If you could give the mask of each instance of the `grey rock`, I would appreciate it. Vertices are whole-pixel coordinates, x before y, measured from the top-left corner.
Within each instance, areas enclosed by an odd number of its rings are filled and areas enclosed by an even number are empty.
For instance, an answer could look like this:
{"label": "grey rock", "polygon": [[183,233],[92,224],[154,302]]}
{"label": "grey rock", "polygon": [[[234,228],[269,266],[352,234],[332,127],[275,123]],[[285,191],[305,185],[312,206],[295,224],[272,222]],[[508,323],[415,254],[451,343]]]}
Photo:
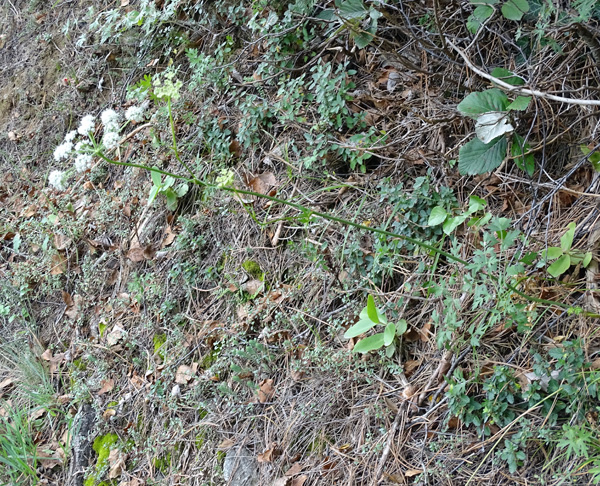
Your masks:
{"label": "grey rock", "polygon": [[228,481],[228,486],[258,486],[259,475],[258,462],[252,453],[244,447],[230,449],[227,454],[225,459],[223,468],[225,481]]}

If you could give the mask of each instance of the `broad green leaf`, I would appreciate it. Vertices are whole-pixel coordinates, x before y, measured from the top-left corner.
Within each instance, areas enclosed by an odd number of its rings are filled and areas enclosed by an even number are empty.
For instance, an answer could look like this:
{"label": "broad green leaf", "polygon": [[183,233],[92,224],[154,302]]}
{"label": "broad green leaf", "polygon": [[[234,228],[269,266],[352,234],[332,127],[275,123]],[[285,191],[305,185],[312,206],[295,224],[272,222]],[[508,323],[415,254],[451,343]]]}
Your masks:
{"label": "broad green leaf", "polygon": [[523,138],[517,134],[514,134],[511,146],[511,156],[515,158],[515,162],[518,168],[526,172],[529,176],[533,176],[535,169],[535,159],[533,154],[526,154],[530,149],[531,148],[529,144],[525,142]]}
{"label": "broad green leaf", "polygon": [[492,221],[489,226],[490,231],[501,232],[511,227],[512,221],[511,219],[502,217],[501,218],[495,217]]}
{"label": "broad green leaf", "polygon": [[569,254],[563,254],[561,257],[548,267],[548,273],[554,277],[557,278],[568,270],[571,265],[571,260]]}
{"label": "broad green leaf", "polygon": [[485,5],[479,5],[468,18],[466,26],[468,30],[473,34],[475,34],[483,22],[493,14],[494,10],[492,7]]}
{"label": "broad green leaf", "polygon": [[399,320],[396,326],[396,332],[397,336],[401,337],[407,330],[408,328],[408,324],[406,320],[404,319],[400,319],[402,320]]}
{"label": "broad green leaf", "polygon": [[[595,152],[590,155],[589,155],[588,159],[596,171],[600,171],[600,151],[595,151]],[[580,145],[580,148],[583,154],[583,155],[588,156],[586,155],[590,154],[591,150],[588,146],[583,144],[584,145]]]}
{"label": "broad green leaf", "polygon": [[396,348],[395,344],[392,343],[391,345],[386,347],[385,353],[387,358],[391,358],[393,356],[396,349]]}
{"label": "broad green leaf", "polygon": [[547,250],[542,253],[542,258],[549,260],[554,260],[558,258],[563,255],[564,252],[563,252],[562,248],[556,247],[549,247]]}
{"label": "broad green leaf", "polygon": [[379,323],[379,319],[377,309],[374,300],[373,296],[369,294],[368,296],[367,303],[367,314],[370,320],[376,323]]}
{"label": "broad green leaf", "polygon": [[476,226],[481,227],[485,225],[489,222],[492,217],[492,214],[488,212],[482,217],[475,217],[471,218],[467,224],[470,227]]}
{"label": "broad green leaf", "polygon": [[379,333],[372,336],[370,336],[359,341],[354,347],[353,351],[359,353],[367,353],[367,352],[379,349],[384,346],[384,340],[383,333]]}
{"label": "broad green leaf", "polygon": [[506,155],[507,141],[505,137],[502,137],[487,144],[486,144],[475,138],[463,146],[459,151],[459,172],[462,174],[475,175],[490,172],[499,167]]}
{"label": "broad green leaf", "polygon": [[502,13],[505,18],[509,20],[520,21],[524,14],[529,11],[529,4],[527,0],[509,0],[504,3],[501,9]]}
{"label": "broad green leaf", "polygon": [[365,333],[376,325],[376,323],[368,319],[360,319],[356,324],[352,326],[345,332],[344,337],[348,339],[358,336]]}
{"label": "broad green leaf", "polygon": [[339,11],[339,15],[343,20],[360,19],[365,18],[369,10],[367,9],[362,0],[346,0],[338,4]]}
{"label": "broad green leaf", "polygon": [[440,206],[435,206],[432,210],[428,220],[428,226],[435,226],[440,224],[444,222],[448,215],[444,208]]}
{"label": "broad green leaf", "polygon": [[[151,170],[151,177],[153,182],[155,186],[161,186],[162,182],[161,174],[158,172],[154,170]],[[157,167],[153,167],[152,169],[158,169]]]}
{"label": "broad green leaf", "polygon": [[564,235],[560,238],[561,243],[561,247],[565,253],[571,249],[573,242],[576,226],[575,222],[571,222],[567,227],[568,228]]}
{"label": "broad green leaf", "polygon": [[167,176],[163,185],[163,189],[169,188],[170,187],[174,184],[175,180],[176,179],[171,176]]}
{"label": "broad green leaf", "polygon": [[505,112],[489,112],[481,115],[477,118],[475,126],[476,136],[484,143],[488,143],[506,133],[510,133],[514,131],[514,127],[510,123]]}
{"label": "broad green leaf", "polygon": [[491,75],[496,78],[514,86],[521,86],[525,84],[525,81],[520,77],[516,75],[510,71],[504,68],[497,67],[492,70]]}
{"label": "broad green leaf", "polygon": [[529,105],[530,101],[531,101],[531,97],[525,96],[517,96],[516,99],[507,106],[507,110],[521,111],[525,111]]}
{"label": "broad green leaf", "polygon": [[329,21],[333,20],[336,16],[335,15],[335,11],[332,9],[325,9],[319,13],[316,17],[318,19]]}
{"label": "broad green leaf", "polygon": [[468,219],[468,214],[462,214],[452,218],[448,218],[444,223],[442,227],[443,231],[446,235],[450,235],[454,230]]}
{"label": "broad green leaf", "polygon": [[591,252],[587,252],[584,257],[582,262],[582,266],[585,268],[587,268],[591,262],[593,256]]}
{"label": "broad green leaf", "polygon": [[395,337],[396,333],[396,328],[395,324],[391,323],[389,323],[386,327],[383,334],[384,334],[384,345],[389,347],[392,343]]}
{"label": "broad green leaf", "polygon": [[167,208],[169,211],[174,212],[177,208],[177,195],[175,191],[171,188],[167,188],[164,192],[165,195],[167,200]]}
{"label": "broad green leaf", "polygon": [[457,107],[458,111],[463,114],[476,119],[479,115],[490,112],[505,112],[508,105],[508,98],[502,91],[496,88],[494,88],[481,92],[474,92],[468,95]]}
{"label": "broad green leaf", "polygon": [[[380,325],[381,324],[387,324],[387,319],[385,315],[378,308],[377,313]],[[369,315],[368,317],[367,307],[365,306],[362,310],[359,316],[360,321],[361,320],[370,320]]]}
{"label": "broad green leaf", "polygon": [[189,190],[189,188],[188,184],[180,184],[176,190],[177,196],[181,198],[187,194]]}
{"label": "broad green leaf", "polygon": [[157,195],[160,189],[160,186],[158,186],[154,185],[151,189],[149,194],[148,205],[149,205],[153,202]]}
{"label": "broad green leaf", "polygon": [[478,211],[483,210],[487,204],[487,202],[483,199],[473,195],[469,197],[469,213],[471,214]]}
{"label": "broad green leaf", "polygon": [[352,33],[352,37],[356,45],[360,49],[362,49],[368,45],[374,38],[376,33],[377,27],[377,20],[372,20],[368,28],[357,31]]}

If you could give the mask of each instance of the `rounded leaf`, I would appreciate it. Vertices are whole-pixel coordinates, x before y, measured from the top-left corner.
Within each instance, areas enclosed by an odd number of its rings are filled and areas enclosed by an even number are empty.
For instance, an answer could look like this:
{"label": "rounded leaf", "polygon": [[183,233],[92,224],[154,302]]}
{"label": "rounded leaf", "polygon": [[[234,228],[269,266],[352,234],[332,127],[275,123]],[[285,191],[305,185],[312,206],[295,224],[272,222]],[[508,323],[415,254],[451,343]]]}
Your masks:
{"label": "rounded leaf", "polygon": [[435,226],[441,224],[447,218],[448,214],[444,208],[440,206],[437,206],[432,209],[428,222],[428,226]]}
{"label": "rounded leaf", "polygon": [[356,324],[352,326],[345,332],[344,337],[347,339],[349,339],[363,334],[372,328],[377,324],[369,319],[360,319]]}
{"label": "rounded leaf", "polygon": [[380,349],[384,344],[384,340],[383,333],[379,333],[372,336],[370,336],[359,341],[354,347],[353,351],[359,353],[366,353],[371,351]]}
{"label": "rounded leaf", "polygon": [[389,323],[386,327],[383,334],[384,334],[384,344],[385,346],[389,346],[392,344],[396,334],[396,328],[395,324],[391,323]]}
{"label": "rounded leaf", "polygon": [[571,260],[569,254],[564,254],[557,260],[553,264],[548,267],[548,273],[554,277],[557,278],[568,270],[571,265]]}
{"label": "rounded leaf", "polygon": [[408,328],[408,324],[406,320],[404,319],[400,319],[402,320],[399,320],[396,326],[396,334],[400,337],[406,332]]}

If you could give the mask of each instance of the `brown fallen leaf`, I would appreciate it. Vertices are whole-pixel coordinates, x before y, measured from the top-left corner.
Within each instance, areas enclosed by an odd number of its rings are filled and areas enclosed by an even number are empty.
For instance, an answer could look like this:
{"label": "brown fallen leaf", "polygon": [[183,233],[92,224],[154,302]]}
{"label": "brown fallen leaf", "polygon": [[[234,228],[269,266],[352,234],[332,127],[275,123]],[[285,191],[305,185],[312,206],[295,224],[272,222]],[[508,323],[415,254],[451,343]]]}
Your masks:
{"label": "brown fallen leaf", "polygon": [[404,475],[406,476],[404,477],[412,477],[423,473],[423,470],[417,469],[410,469],[406,471],[405,471]]}
{"label": "brown fallen leaf", "polygon": [[227,438],[222,441],[217,447],[218,450],[223,451],[227,450],[229,449],[235,445],[235,441],[231,439]]}
{"label": "brown fallen leaf", "polygon": [[101,387],[97,394],[100,395],[107,393],[113,390],[114,388],[115,383],[113,379],[105,379],[101,381]]}
{"label": "brown fallen leaf", "polygon": [[176,383],[186,385],[193,378],[195,373],[191,367],[185,365],[181,365],[177,370],[175,380]]}
{"label": "brown fallen leaf", "polygon": [[264,282],[257,279],[253,279],[244,283],[241,287],[242,290],[253,296],[257,295],[260,291],[262,291],[264,286]]}
{"label": "brown fallen leaf", "polygon": [[58,232],[54,234],[54,245],[57,250],[62,251],[67,249],[72,243],[72,239],[59,232]]}
{"label": "brown fallen leaf", "polygon": [[285,476],[294,476],[298,474],[302,471],[303,467],[299,462],[295,462],[285,473]]}
{"label": "brown fallen leaf", "polygon": [[165,230],[165,235],[163,240],[161,244],[161,248],[164,248],[172,244],[175,239],[177,235],[173,232],[170,225],[168,225]]}
{"label": "brown fallen leaf", "polygon": [[67,265],[67,260],[65,256],[60,253],[54,253],[51,258],[51,262],[50,275],[58,275],[62,274],[66,271]]}
{"label": "brown fallen leaf", "polygon": [[108,460],[109,468],[108,479],[115,479],[121,476],[121,475],[126,469],[125,461],[128,456],[121,451],[117,449],[112,449],[109,454]]}
{"label": "brown fallen leaf", "polygon": [[275,480],[272,484],[272,486],[289,486],[290,478],[288,477],[283,477]]}
{"label": "brown fallen leaf", "polygon": [[107,421],[112,417],[116,415],[116,410],[109,408],[104,411],[102,415],[103,419]]}
{"label": "brown fallen leaf", "polygon": [[303,486],[306,481],[308,478],[308,476],[306,475],[302,475],[295,478],[293,478],[290,484],[290,486]]}
{"label": "brown fallen leaf", "polygon": [[277,185],[277,182],[275,176],[272,172],[266,172],[253,178],[248,181],[248,185],[251,189],[253,191],[260,194],[268,194],[271,188]]}
{"label": "brown fallen leaf", "polygon": [[13,384],[14,383],[14,379],[9,377],[1,381],[0,382],[0,398],[4,395]]}
{"label": "brown fallen leaf", "polygon": [[281,450],[276,443],[269,444],[269,448],[262,453],[258,454],[257,459],[258,463],[266,463],[271,462],[280,455],[281,455],[282,451]]}
{"label": "brown fallen leaf", "polygon": [[106,339],[108,345],[113,346],[117,344],[124,336],[126,332],[120,325],[116,324],[115,325],[112,330],[107,334]]}
{"label": "brown fallen leaf", "polygon": [[257,394],[259,403],[264,403],[270,400],[274,396],[275,390],[273,386],[273,379],[264,379],[259,385],[259,389]]}
{"label": "brown fallen leaf", "polygon": [[143,248],[139,246],[135,246],[130,249],[127,254],[127,258],[134,262],[140,262],[146,260],[152,260],[156,254],[156,250],[153,249],[151,245],[149,245]]}

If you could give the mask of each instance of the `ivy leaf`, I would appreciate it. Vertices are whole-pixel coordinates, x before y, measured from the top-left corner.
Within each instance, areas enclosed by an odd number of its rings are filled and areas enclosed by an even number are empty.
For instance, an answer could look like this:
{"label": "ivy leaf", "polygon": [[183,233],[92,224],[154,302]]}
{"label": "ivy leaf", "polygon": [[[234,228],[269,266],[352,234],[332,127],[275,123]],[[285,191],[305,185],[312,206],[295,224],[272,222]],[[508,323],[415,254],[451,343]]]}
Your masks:
{"label": "ivy leaf", "polygon": [[432,210],[428,220],[428,226],[435,226],[440,224],[444,222],[447,218],[448,214],[444,208],[440,206],[435,206]]}
{"label": "ivy leaf", "polygon": [[505,134],[514,131],[514,127],[509,122],[505,113],[501,112],[491,112],[480,115],[477,119],[475,129],[477,136],[482,142],[486,144],[490,142],[494,139]]}
{"label": "ivy leaf", "polygon": [[505,137],[501,137],[486,144],[476,138],[464,145],[459,152],[459,172],[462,174],[475,175],[490,172],[500,166],[506,155],[507,141]]}
{"label": "ivy leaf", "polygon": [[450,235],[458,226],[465,222],[469,215],[467,214],[462,214],[452,218],[448,218],[444,223],[442,227],[443,231],[446,235]]}
{"label": "ivy leaf", "polygon": [[561,257],[548,267],[548,273],[554,277],[557,278],[568,270],[571,265],[571,260],[569,254],[563,254]]}
{"label": "ivy leaf", "polygon": [[516,75],[510,71],[504,68],[497,67],[492,70],[491,75],[494,77],[514,86],[521,86],[525,84],[525,81],[520,77]]}
{"label": "ivy leaf", "polygon": [[504,17],[509,20],[520,21],[524,14],[529,11],[529,4],[527,0],[509,0],[502,5],[501,11]]}
{"label": "ivy leaf", "polygon": [[363,354],[375,350],[380,349],[384,344],[384,333],[379,333],[372,336],[370,336],[359,341],[355,346],[353,350],[355,352]]}
{"label": "ivy leaf", "polygon": [[564,252],[567,252],[571,249],[573,242],[576,226],[575,222],[571,222],[567,227],[568,228],[565,234],[560,239],[561,243],[561,247]]}
{"label": "ivy leaf", "polygon": [[464,115],[466,115],[476,119],[479,115],[490,112],[499,112],[506,111],[506,107],[508,106],[508,98],[502,91],[496,88],[494,88],[481,92],[474,92],[468,95],[457,107],[458,111]]}
{"label": "ivy leaf", "polygon": [[507,110],[521,111],[525,111],[527,108],[532,98],[527,96],[517,96],[516,99],[507,106]]}
{"label": "ivy leaf", "polygon": [[384,345],[389,347],[392,343],[396,334],[396,328],[395,324],[391,323],[389,323],[386,327],[383,334],[384,334]]}

